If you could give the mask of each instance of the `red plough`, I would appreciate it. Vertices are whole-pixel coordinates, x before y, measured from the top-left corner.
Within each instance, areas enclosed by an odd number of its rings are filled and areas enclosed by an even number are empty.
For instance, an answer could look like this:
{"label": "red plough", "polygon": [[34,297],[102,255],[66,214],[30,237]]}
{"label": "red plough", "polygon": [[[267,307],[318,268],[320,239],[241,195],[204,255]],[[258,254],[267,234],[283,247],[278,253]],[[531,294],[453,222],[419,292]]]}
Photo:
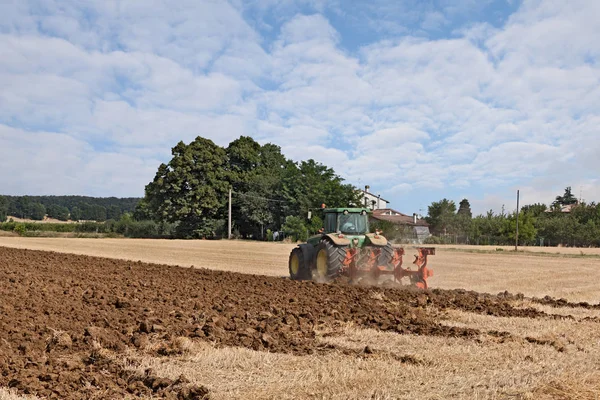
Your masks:
{"label": "red plough", "polygon": [[413,262],[416,266],[417,270],[402,267],[405,250],[402,248],[395,248],[393,254],[391,261],[386,265],[379,265],[379,261],[381,257],[381,248],[373,247],[364,247],[362,248],[352,248],[346,249],[346,255],[343,262],[345,275],[349,276],[352,282],[356,282],[359,278],[368,277],[377,281],[381,275],[393,275],[395,282],[400,283],[404,277],[408,278],[411,284],[419,288],[424,289],[428,289],[427,279],[433,276],[433,271],[427,267],[427,257],[430,255],[435,255],[435,248],[429,247],[423,247],[417,248],[418,254]]}

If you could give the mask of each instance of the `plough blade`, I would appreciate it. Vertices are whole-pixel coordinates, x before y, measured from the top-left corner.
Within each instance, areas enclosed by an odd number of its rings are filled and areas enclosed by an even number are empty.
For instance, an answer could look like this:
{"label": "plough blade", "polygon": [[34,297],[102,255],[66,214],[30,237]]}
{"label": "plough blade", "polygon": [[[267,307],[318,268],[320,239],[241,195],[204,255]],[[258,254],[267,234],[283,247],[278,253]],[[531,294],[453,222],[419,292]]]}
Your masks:
{"label": "plough blade", "polygon": [[388,265],[378,265],[378,260],[381,253],[381,248],[375,247],[370,247],[366,248],[350,248],[346,249],[346,255],[343,262],[345,274],[353,281],[361,277],[369,277],[373,279],[377,279],[382,275],[393,275],[395,282],[400,283],[405,276],[410,279],[411,284],[419,288],[424,289],[428,289],[427,279],[433,276],[433,271],[427,267],[427,257],[430,255],[435,255],[435,248],[429,247],[423,247],[417,248],[418,255],[415,255],[415,259],[413,263],[417,266],[417,271],[402,267],[403,259],[406,251],[402,248],[395,248],[392,258]]}

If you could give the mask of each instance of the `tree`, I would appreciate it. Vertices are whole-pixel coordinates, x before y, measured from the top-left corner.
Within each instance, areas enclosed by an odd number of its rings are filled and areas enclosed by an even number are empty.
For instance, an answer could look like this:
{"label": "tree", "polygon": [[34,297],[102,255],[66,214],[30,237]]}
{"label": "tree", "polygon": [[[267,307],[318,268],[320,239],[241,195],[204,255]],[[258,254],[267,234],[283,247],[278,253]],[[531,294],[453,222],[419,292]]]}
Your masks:
{"label": "tree", "polygon": [[47,207],[46,211],[49,218],[52,218],[64,221],[68,220],[69,215],[69,211],[68,208],[54,204],[52,204]]}
{"label": "tree", "polygon": [[40,203],[33,203],[29,205],[29,217],[34,220],[43,220],[46,214],[46,208]]}
{"label": "tree", "polygon": [[24,197],[17,197],[14,202],[11,203],[9,207],[9,215],[12,215],[16,217],[23,218],[28,218],[30,209],[30,201],[28,197],[22,196]]}
{"label": "tree", "polygon": [[554,201],[553,206],[557,207],[575,204],[579,203],[578,202],[577,198],[572,194],[572,190],[570,186],[565,188],[565,193],[561,196],[556,196],[555,203]]}
{"label": "tree", "polygon": [[70,219],[74,221],[78,221],[83,218],[82,217],[81,209],[78,207],[76,206],[72,208],[70,214]]}
{"label": "tree", "polygon": [[334,170],[309,158],[309,160],[296,163],[288,162],[283,173],[282,190],[286,203],[285,213],[289,215],[307,215],[308,211],[319,207],[323,203],[331,207],[360,206],[361,196],[353,185],[343,184],[343,179],[335,174]]}
{"label": "tree", "polygon": [[110,220],[117,220],[121,217],[122,213],[121,208],[117,205],[110,205],[106,210],[106,218]]}
{"label": "tree", "polygon": [[468,217],[470,220],[472,217],[472,213],[470,205],[468,199],[464,198],[459,204],[459,208],[457,212],[457,215]]}
{"label": "tree", "polygon": [[470,228],[472,220],[472,213],[468,199],[464,198],[459,204],[459,208],[456,215],[456,222],[455,220],[456,227],[459,233],[469,236]]}
{"label": "tree", "polygon": [[223,221],[219,219],[223,214],[230,185],[227,179],[227,156],[224,149],[214,144],[211,140],[198,137],[188,145],[180,141],[172,150],[172,158],[169,163],[160,165],[153,181],[146,186],[144,200],[148,206],[148,210],[155,220],[162,222],[178,223],[176,235],[180,237],[204,237],[217,235],[222,228]]}
{"label": "tree", "polygon": [[278,210],[279,206],[277,196],[281,179],[281,171],[285,161],[279,147],[269,144],[262,146],[251,138],[242,136],[229,144],[227,149],[229,172],[229,180],[236,194],[233,204],[233,213],[235,217],[235,226],[242,236],[246,237],[250,236],[264,238],[265,227],[279,229],[281,223]]}
{"label": "tree", "polygon": [[8,212],[9,203],[7,198],[3,196],[0,196],[0,222],[4,222],[7,218]]}
{"label": "tree", "polygon": [[[152,218],[152,214],[148,207],[148,205],[144,198],[136,205],[133,215],[133,218],[138,221],[147,220],[151,220]],[[122,216],[123,217],[124,213]]]}
{"label": "tree", "polygon": [[438,202],[433,202],[428,208],[428,215],[425,219],[430,225],[432,232],[437,233],[448,233],[453,230],[456,219],[455,220],[456,206],[454,202],[445,198]]}
{"label": "tree", "polygon": [[[534,243],[537,233],[536,229],[533,222],[534,218],[531,214],[525,213],[519,217],[519,244],[523,245],[532,244]],[[499,234],[507,242],[514,243],[516,236],[516,213],[513,213],[503,219]]]}
{"label": "tree", "polygon": [[288,216],[283,227],[283,231],[289,236],[293,237],[293,241],[303,241],[307,240],[307,228],[301,218],[294,216]]}
{"label": "tree", "polygon": [[542,216],[546,212],[547,208],[548,207],[544,204],[540,203],[536,203],[531,205],[526,205],[521,208],[521,212],[524,214],[529,214],[533,216],[535,218]]}

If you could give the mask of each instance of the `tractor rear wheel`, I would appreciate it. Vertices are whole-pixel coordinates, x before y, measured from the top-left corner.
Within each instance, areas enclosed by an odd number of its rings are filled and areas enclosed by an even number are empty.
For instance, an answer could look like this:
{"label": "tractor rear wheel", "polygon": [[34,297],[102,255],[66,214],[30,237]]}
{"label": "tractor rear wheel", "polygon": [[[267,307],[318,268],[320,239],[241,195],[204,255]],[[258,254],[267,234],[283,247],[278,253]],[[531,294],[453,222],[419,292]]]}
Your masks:
{"label": "tractor rear wheel", "polygon": [[305,260],[303,251],[299,247],[292,250],[289,259],[289,268],[290,278],[293,280],[311,280],[311,273],[310,268],[306,260]]}
{"label": "tractor rear wheel", "polygon": [[378,258],[378,265],[380,266],[393,267],[391,264],[394,254],[394,250],[392,245],[389,241],[385,246],[382,247]]}
{"label": "tractor rear wheel", "polygon": [[323,240],[315,247],[315,260],[314,262],[315,268],[313,276],[319,281],[327,282],[333,280],[341,274],[343,267],[343,262],[346,256],[346,246],[338,246],[327,240]]}

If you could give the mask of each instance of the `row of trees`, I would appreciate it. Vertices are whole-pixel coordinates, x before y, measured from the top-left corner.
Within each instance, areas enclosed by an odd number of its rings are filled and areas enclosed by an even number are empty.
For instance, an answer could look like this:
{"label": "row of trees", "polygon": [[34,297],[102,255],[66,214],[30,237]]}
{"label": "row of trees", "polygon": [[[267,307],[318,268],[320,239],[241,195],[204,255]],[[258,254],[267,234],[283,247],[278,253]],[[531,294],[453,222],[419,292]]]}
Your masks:
{"label": "row of trees", "polygon": [[229,189],[233,190],[232,210],[234,230],[237,236],[248,238],[265,238],[267,230],[277,231],[293,225],[294,232],[312,231],[312,225],[306,219],[307,211],[319,208],[322,203],[334,205],[348,205],[359,204],[360,200],[355,187],[344,183],[342,178],[335,174],[334,170],[313,160],[294,162],[285,158],[278,146],[269,143],[261,145],[250,137],[241,136],[224,148],[207,139],[199,137],[189,144],[180,142],[172,150],[172,158],[168,164],[161,164],[153,181],[146,186],[144,199],[139,203],[134,215],[137,220],[149,219],[161,223],[176,224],[176,237],[220,237],[226,233],[228,197]]}
{"label": "row of trees", "polygon": [[91,220],[95,221],[118,220],[124,213],[133,213],[140,198],[99,198],[80,196],[0,196],[0,222],[5,221],[8,215],[19,218],[37,220],[43,220],[45,216],[63,221],[72,220]]}
{"label": "row of trees", "polygon": [[[549,207],[540,203],[522,206],[519,215],[519,244],[524,245],[539,245],[600,246],[600,204],[579,202],[572,194],[571,188],[567,187],[564,194],[556,197]],[[426,219],[434,236],[429,240],[434,243],[457,242],[475,244],[507,245],[515,243],[517,216],[516,212],[508,213],[502,212],[497,214],[490,210],[484,215],[472,216],[469,201],[465,198],[459,203],[458,211],[454,201],[446,199],[432,203],[428,208],[428,215]]]}

